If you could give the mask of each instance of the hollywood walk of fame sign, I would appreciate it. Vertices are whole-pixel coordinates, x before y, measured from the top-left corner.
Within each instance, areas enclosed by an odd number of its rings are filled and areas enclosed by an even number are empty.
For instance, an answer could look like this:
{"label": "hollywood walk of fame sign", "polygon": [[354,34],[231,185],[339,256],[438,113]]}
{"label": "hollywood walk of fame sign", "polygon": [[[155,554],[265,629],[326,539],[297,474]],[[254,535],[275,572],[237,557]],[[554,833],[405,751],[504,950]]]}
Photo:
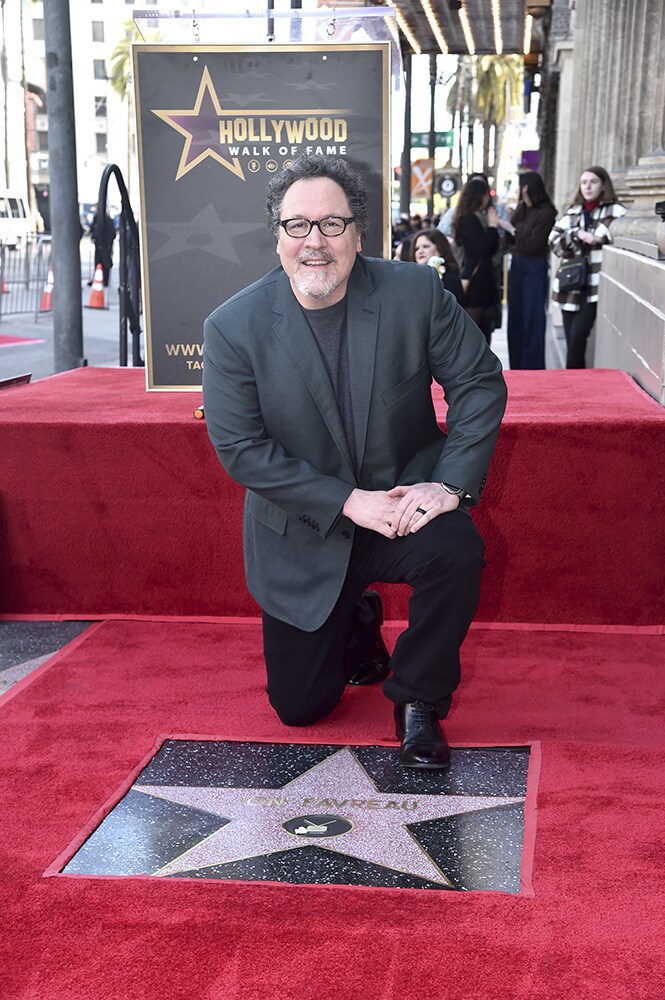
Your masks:
{"label": "hollywood walk of fame sign", "polygon": [[411,772],[400,765],[396,748],[207,742],[167,740],[125,796],[63,869],[66,874],[141,874],[154,876],[413,887],[444,890],[483,888],[520,892],[526,787],[530,748],[455,748],[449,774]]}
{"label": "hollywood walk of fame sign", "polygon": [[141,198],[140,210],[146,338],[147,383],[149,389],[200,390],[202,375],[202,328],[205,317],[219,304],[278,265],[273,234],[269,231],[265,209],[265,190],[270,177],[302,153],[322,153],[345,159],[363,175],[368,191],[369,222],[363,250],[371,256],[390,256],[389,130],[390,46],[386,41],[363,44],[220,46],[133,45]]}

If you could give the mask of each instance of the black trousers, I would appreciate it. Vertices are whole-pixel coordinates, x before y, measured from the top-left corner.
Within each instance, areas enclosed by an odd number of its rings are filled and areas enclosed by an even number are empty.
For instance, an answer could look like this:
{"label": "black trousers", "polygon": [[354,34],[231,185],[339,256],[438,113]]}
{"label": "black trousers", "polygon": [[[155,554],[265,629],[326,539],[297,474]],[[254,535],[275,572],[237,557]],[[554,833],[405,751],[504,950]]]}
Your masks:
{"label": "black trousers", "polygon": [[567,348],[566,369],[578,369],[586,367],[585,357],[587,341],[596,319],[597,309],[597,302],[588,302],[585,297],[581,303],[580,309],[576,311],[562,310],[562,315]]}
{"label": "black trousers", "polygon": [[348,571],[338,599],[327,621],[314,632],[303,631],[263,612],[263,633],[269,700],[282,721],[288,725],[310,725],[325,716],[339,703],[350,673],[347,652],[355,605],[370,582],[408,583],[412,588],[408,612],[408,627],[399,635],[390,663],[392,672],[383,685],[384,694],[397,704],[419,700],[432,704],[441,718],[445,718],[460,677],[459,651],[478,606],[484,545],[468,513],[458,510],[440,515],[416,533],[391,540],[368,530],[357,528]]}

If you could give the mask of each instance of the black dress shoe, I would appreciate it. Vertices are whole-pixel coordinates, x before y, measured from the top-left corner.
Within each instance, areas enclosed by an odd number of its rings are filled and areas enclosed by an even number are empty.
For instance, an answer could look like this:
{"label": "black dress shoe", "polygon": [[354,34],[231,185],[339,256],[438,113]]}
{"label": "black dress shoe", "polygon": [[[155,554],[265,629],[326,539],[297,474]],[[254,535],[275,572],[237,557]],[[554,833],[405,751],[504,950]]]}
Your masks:
{"label": "black dress shoe", "polygon": [[387,678],[390,672],[389,663],[390,655],[384,643],[380,629],[383,622],[383,609],[380,595],[376,591],[366,590],[360,599],[355,609],[347,651],[347,669],[349,673],[348,683],[357,686],[362,686],[381,682]]}
{"label": "black dress shoe", "polygon": [[387,660],[385,662],[379,658],[375,659],[365,658],[358,667],[348,681],[349,684],[357,686],[364,686],[381,682],[389,676],[390,670]]}
{"label": "black dress shoe", "polygon": [[416,701],[411,703],[395,704],[396,736],[401,740],[400,759],[405,766],[412,768],[442,770],[450,767],[450,749],[433,706],[421,701]]}

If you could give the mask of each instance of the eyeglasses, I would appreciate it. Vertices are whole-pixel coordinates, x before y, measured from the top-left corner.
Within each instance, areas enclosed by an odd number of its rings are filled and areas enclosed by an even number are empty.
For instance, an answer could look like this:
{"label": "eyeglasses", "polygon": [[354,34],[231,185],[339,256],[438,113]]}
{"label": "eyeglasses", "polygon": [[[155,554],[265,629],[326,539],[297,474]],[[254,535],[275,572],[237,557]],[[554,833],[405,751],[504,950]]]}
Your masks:
{"label": "eyeglasses", "polygon": [[337,237],[344,233],[348,225],[354,222],[354,217],[329,216],[320,220],[309,220],[302,218],[292,218],[278,222],[290,238],[303,238],[308,236],[314,226],[318,227],[321,234],[325,237]]}

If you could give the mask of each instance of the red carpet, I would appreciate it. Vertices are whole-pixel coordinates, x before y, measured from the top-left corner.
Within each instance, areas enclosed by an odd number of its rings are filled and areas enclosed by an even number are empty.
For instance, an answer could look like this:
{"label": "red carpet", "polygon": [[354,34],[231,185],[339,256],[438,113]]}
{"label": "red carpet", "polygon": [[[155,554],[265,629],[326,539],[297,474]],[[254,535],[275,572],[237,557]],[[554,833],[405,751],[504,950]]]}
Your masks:
{"label": "red carpet", "polygon": [[[224,474],[210,444],[204,423],[192,417],[200,397],[195,393],[146,393],[142,370],[85,368],[0,393],[0,544],[0,614],[90,617],[127,614],[194,616],[258,614],[245,588],[241,553],[241,489]],[[665,522],[658,516],[665,493],[665,411],[622,372],[588,371],[507,372],[509,403],[483,500],[474,517],[487,545],[487,565],[478,620],[497,621],[651,624],[663,622],[662,597],[665,587]],[[406,615],[406,591],[394,588],[386,594],[386,617],[400,619]],[[446,412],[437,387],[435,395],[442,422]]]}
{"label": "red carpet", "polygon": [[[189,733],[241,739],[280,740],[291,733],[280,726],[267,704],[257,625],[241,622],[231,624],[116,621],[103,623],[3,698],[0,774],[3,823],[0,901],[3,923],[0,994],[8,1000],[199,1000],[302,1000],[424,1000],[485,1000],[656,1000],[665,972],[662,943],[665,926],[662,826],[665,773],[663,635],[657,629],[571,630],[473,628],[464,649],[464,681],[446,727],[453,744],[543,741],[532,898],[490,893],[433,894],[421,891],[119,879],[43,877],[43,873],[145,755],[161,733]],[[295,735],[305,742],[381,742],[392,739],[390,711],[379,690],[350,690],[330,718]]]}
{"label": "red carpet", "polygon": [[22,344],[45,343],[45,339],[19,337],[8,335],[0,335],[0,347],[13,346]]}

